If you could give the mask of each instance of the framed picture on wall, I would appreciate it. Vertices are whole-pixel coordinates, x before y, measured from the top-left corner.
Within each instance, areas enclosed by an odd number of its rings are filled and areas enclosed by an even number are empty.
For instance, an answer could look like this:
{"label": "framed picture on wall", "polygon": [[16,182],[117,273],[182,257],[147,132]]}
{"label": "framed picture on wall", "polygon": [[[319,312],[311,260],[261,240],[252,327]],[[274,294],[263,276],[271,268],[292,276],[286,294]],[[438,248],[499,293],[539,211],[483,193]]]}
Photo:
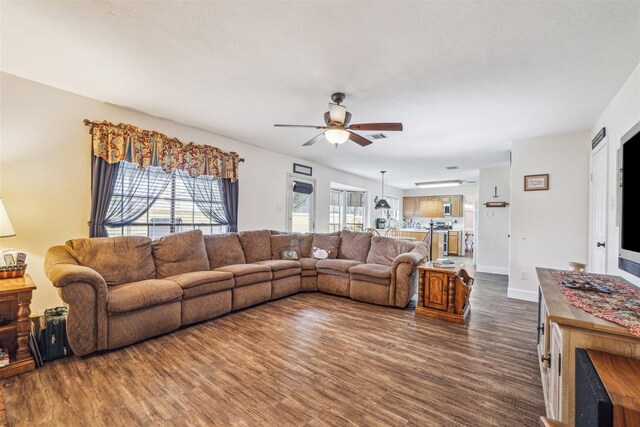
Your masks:
{"label": "framed picture on wall", "polygon": [[530,191],[549,190],[549,174],[539,174],[537,175],[530,175],[524,176],[524,191]]}
{"label": "framed picture on wall", "polygon": [[312,167],[300,164],[294,163],[293,166],[293,172],[299,174],[308,176],[312,176]]}

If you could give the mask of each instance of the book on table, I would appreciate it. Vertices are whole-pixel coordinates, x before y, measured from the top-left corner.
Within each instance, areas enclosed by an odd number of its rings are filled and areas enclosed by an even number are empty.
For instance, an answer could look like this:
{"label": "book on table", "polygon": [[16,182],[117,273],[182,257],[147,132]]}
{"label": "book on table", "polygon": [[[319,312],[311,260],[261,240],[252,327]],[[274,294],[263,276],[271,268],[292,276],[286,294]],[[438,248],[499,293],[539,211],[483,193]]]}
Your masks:
{"label": "book on table", "polygon": [[453,260],[445,258],[438,258],[433,262],[433,266],[436,267],[454,267],[455,263]]}

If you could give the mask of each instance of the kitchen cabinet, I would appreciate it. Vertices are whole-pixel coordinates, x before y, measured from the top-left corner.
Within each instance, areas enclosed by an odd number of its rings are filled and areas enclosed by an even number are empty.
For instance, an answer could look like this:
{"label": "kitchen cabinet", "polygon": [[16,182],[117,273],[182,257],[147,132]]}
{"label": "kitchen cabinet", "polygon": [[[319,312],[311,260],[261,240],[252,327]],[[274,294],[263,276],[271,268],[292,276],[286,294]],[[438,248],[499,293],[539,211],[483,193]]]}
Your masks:
{"label": "kitchen cabinet", "polygon": [[451,216],[454,217],[462,217],[463,215],[463,196],[461,195],[456,195],[454,196],[450,196],[451,212]]}
{"label": "kitchen cabinet", "polygon": [[403,197],[403,218],[421,218],[421,204],[426,201],[433,200],[439,200],[446,204],[451,204],[451,217],[463,217],[463,195],[447,195],[445,196],[431,196],[409,197]]}
{"label": "kitchen cabinet", "polygon": [[449,231],[448,234],[448,255],[456,255],[454,256],[460,255],[459,251],[460,237],[460,232],[458,231]]}
{"label": "kitchen cabinet", "polygon": [[414,218],[415,216],[415,212],[416,198],[414,197],[404,197],[403,200],[403,218]]}

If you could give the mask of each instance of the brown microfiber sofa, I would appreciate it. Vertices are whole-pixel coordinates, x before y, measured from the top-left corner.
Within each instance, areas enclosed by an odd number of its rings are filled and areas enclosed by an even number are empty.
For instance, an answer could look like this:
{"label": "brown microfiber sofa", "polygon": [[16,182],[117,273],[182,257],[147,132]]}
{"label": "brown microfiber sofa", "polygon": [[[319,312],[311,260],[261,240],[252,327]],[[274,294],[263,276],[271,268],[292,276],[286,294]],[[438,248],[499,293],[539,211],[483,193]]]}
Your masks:
{"label": "brown microfiber sofa", "polygon": [[[426,244],[346,231],[335,233],[289,234],[266,230],[210,235],[203,235],[200,229],[169,235],[154,241],[146,237],[83,238],[67,241],[65,246],[53,246],[45,256],[45,272],[69,307],[67,326],[68,339],[75,354],[83,355],[102,350],[117,348],[177,329],[181,326],[213,318],[222,314],[304,291],[321,291],[375,304],[405,308],[417,289],[416,266],[425,259],[427,252]],[[329,250],[329,258],[320,260],[311,258],[313,246]],[[283,250],[294,250],[301,256],[299,260],[280,260]]]}

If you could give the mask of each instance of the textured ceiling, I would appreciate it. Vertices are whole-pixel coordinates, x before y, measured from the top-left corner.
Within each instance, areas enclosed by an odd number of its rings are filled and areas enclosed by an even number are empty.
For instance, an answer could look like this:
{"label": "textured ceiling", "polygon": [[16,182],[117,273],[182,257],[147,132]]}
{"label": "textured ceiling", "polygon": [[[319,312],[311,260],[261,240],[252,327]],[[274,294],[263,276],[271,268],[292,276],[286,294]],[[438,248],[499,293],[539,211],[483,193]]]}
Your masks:
{"label": "textured ceiling", "polygon": [[[562,2],[170,2],[2,2],[1,41],[1,70],[69,91],[188,124],[249,143],[379,180],[379,170],[387,169],[386,183],[412,189],[414,182],[447,179],[477,179],[479,168],[508,164],[510,140],[590,128],[640,60],[640,2]],[[347,92],[346,106],[353,115],[353,122],[402,121],[406,130],[365,148],[349,143],[336,149],[326,143],[304,148],[300,145],[317,134],[313,129],[273,129],[273,123],[320,124],[333,91]],[[455,164],[459,170],[445,170]]]}

